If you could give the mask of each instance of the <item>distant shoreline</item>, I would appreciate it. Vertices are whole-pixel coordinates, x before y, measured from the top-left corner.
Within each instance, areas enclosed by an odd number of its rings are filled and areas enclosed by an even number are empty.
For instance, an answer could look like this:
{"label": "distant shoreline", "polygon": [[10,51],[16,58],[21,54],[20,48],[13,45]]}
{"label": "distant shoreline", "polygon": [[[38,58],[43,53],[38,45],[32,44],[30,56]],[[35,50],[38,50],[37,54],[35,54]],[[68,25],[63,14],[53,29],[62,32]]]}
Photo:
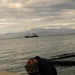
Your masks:
{"label": "distant shoreline", "polygon": [[[38,37],[45,37],[48,36],[46,37],[51,36],[60,36],[71,35],[75,35],[75,33],[69,33],[67,34],[59,34],[47,35],[41,35]],[[21,37],[15,37],[3,38],[1,36],[0,40],[7,39],[13,39],[17,38],[15,39],[20,38],[25,38],[23,36]]]}
{"label": "distant shoreline", "polygon": [[70,33],[68,34],[59,34],[47,35],[42,35],[45,36],[58,36],[69,35],[75,35],[75,33]]}

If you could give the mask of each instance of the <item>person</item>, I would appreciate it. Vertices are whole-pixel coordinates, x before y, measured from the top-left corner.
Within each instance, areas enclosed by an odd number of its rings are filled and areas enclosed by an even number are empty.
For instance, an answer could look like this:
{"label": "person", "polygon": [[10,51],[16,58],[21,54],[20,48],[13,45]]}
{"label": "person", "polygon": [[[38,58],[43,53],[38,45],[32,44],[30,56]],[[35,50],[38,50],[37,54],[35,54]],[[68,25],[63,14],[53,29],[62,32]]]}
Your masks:
{"label": "person", "polygon": [[26,62],[25,66],[24,66],[26,70],[29,75],[57,75],[57,71],[55,67],[50,61],[45,58],[42,58],[38,56],[37,56],[33,58],[31,58]]}

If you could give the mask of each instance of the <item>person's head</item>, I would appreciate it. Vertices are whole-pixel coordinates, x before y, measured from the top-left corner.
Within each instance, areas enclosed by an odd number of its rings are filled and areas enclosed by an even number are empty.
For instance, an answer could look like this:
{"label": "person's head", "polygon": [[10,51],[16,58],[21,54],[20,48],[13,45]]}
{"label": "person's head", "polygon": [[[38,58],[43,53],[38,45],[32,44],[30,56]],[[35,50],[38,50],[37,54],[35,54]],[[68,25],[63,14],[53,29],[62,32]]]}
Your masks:
{"label": "person's head", "polygon": [[57,75],[57,72],[55,66],[50,62],[46,59],[44,58],[42,58],[38,56],[35,57],[30,59],[29,59],[26,64],[25,67],[26,70],[29,75]]}
{"label": "person's head", "polygon": [[38,71],[38,65],[37,67],[38,62],[39,61],[34,58],[32,58],[28,60],[25,66],[25,68],[28,74],[31,75],[36,75]]}

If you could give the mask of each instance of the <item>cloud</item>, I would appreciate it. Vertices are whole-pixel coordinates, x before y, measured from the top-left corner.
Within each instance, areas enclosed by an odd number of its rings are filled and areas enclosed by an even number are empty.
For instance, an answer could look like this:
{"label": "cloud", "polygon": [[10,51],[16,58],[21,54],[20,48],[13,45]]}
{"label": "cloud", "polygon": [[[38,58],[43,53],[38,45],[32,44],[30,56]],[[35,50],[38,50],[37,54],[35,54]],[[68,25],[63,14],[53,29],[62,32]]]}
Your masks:
{"label": "cloud", "polygon": [[51,0],[1,0],[0,3],[0,29],[2,30],[1,28],[5,29],[3,30],[11,29],[13,33],[14,29],[16,33],[17,32],[27,30],[34,28],[40,28],[40,27],[44,28],[48,28],[53,27],[53,28],[60,27],[66,27],[70,26],[68,27],[73,28],[75,23],[75,1],[73,0],[53,0],[55,1]]}
{"label": "cloud", "polygon": [[32,19],[32,22],[41,21],[43,19]]}

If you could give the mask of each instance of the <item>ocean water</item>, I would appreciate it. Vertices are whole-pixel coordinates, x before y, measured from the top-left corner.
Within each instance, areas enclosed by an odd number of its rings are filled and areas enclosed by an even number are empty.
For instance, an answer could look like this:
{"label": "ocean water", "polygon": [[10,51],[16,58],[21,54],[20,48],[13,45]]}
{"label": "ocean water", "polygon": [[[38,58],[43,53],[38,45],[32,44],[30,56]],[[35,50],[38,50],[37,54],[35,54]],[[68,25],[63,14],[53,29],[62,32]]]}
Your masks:
{"label": "ocean water", "polygon": [[[52,55],[53,56],[66,53],[75,52],[75,35],[61,35],[59,36],[48,36],[44,37],[30,38],[21,38],[5,39],[0,39],[0,70],[3,71],[15,72],[20,73],[23,75],[27,75],[27,71],[26,73],[24,66],[27,60],[32,57],[38,56],[49,59]],[[57,66],[56,69],[57,69],[58,75],[75,75],[75,66],[65,67],[66,66],[61,67]]]}

